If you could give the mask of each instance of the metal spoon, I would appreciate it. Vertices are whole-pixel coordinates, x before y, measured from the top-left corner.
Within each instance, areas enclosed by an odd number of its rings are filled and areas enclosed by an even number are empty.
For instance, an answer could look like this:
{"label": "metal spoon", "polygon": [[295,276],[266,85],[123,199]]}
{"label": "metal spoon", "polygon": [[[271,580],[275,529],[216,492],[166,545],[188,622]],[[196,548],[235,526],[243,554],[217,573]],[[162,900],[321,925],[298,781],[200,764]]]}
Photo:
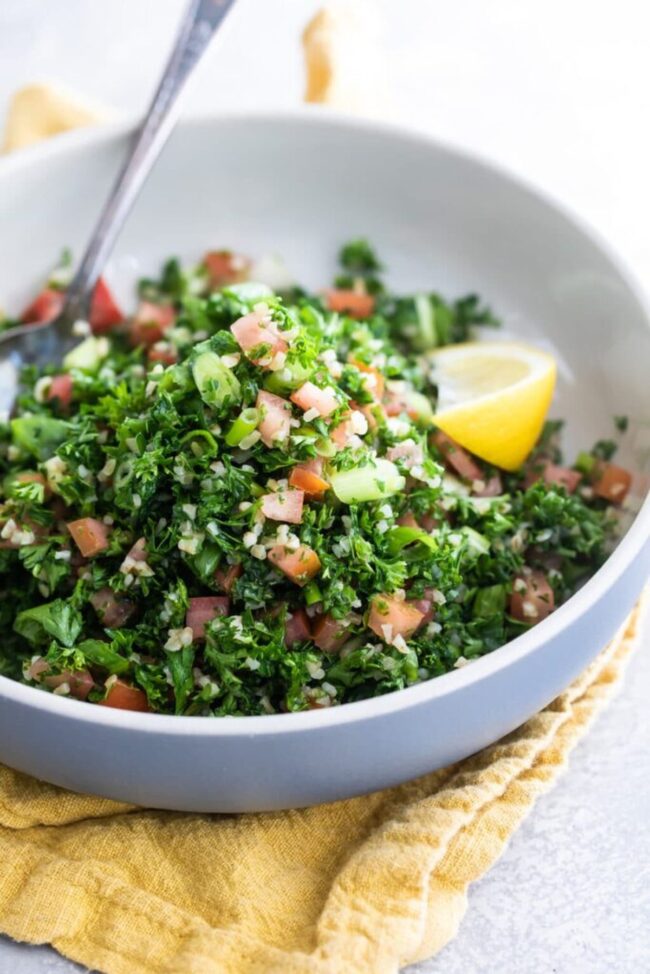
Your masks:
{"label": "metal spoon", "polygon": [[133,137],[130,151],[105,204],[80,265],[66,293],[65,303],[59,316],[50,323],[12,328],[0,337],[0,416],[9,414],[18,393],[21,367],[27,364],[45,365],[60,362],[66,353],[80,339],[73,334],[73,325],[80,319],[87,320],[93,291],[103,267],[127,216],[144,182],[174,126],[181,95],[186,83],[235,0],[191,0],[181,24],[174,47],[146,116]]}

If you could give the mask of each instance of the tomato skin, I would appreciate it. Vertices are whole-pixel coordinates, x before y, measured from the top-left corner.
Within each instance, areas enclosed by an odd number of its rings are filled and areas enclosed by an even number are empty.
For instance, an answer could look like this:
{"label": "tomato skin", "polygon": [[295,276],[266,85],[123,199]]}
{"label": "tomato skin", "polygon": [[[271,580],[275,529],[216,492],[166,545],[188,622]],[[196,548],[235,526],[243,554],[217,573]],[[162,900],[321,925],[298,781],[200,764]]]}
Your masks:
{"label": "tomato skin", "polygon": [[243,574],[243,566],[240,564],[230,565],[224,569],[218,568],[215,573],[215,581],[219,589],[229,595],[233,590],[236,580]]}
{"label": "tomato skin", "polygon": [[288,648],[292,648],[295,643],[305,641],[311,639],[311,634],[310,621],[304,609],[291,610],[290,616],[287,620],[285,626],[285,643]]}
{"label": "tomato skin", "polygon": [[164,348],[158,348],[154,345],[148,348],[147,357],[149,363],[160,363],[166,366],[176,364],[178,360],[178,355],[176,349],[171,346]]}
{"label": "tomato skin", "polygon": [[336,620],[329,614],[323,614],[316,619],[313,625],[313,641],[323,652],[332,653],[337,653],[349,638],[349,631],[350,625],[346,619]]}
{"label": "tomato skin", "polygon": [[174,325],[176,318],[176,312],[172,304],[157,304],[150,302],[142,301],[129,327],[129,337],[131,344],[135,347],[140,345],[151,346],[162,340],[165,335]]}
{"label": "tomato skin", "polygon": [[367,318],[373,313],[375,306],[375,298],[371,295],[346,289],[331,289],[326,292],[326,303],[329,310],[347,315],[352,318],[359,319]]}
{"label": "tomato skin", "polygon": [[309,465],[315,461],[310,461],[307,463],[299,464],[293,467],[289,479],[290,486],[303,492],[305,497],[309,500],[322,500],[325,493],[329,488],[329,484],[319,475],[322,470],[322,460],[320,463],[320,473],[313,469]]}
{"label": "tomato skin", "polygon": [[102,522],[89,517],[66,523],[68,530],[83,557],[88,558],[100,553],[108,547],[109,528]]}
{"label": "tomato skin", "polygon": [[268,560],[285,574],[292,581],[301,587],[305,585],[320,571],[321,563],[319,558],[315,551],[306,545],[301,545],[295,550],[288,549],[283,545],[275,545],[268,553]]}
{"label": "tomato skin", "polygon": [[256,407],[263,415],[257,427],[263,443],[269,447],[273,447],[278,442],[284,442],[289,435],[291,427],[291,406],[285,399],[261,389],[257,394]]}
{"label": "tomato skin", "polygon": [[67,410],[71,403],[73,391],[73,381],[71,375],[65,373],[53,377],[46,395],[48,401],[58,400],[62,410]]}
{"label": "tomato skin", "polygon": [[610,463],[599,465],[598,472],[598,478],[593,486],[594,494],[612,504],[620,505],[626,498],[632,483],[632,475],[628,470]]}
{"label": "tomato skin", "polygon": [[127,599],[117,597],[110,587],[104,587],[90,596],[89,601],[95,610],[102,625],[108,628],[121,628],[133,615],[136,610],[134,603]]}
{"label": "tomato skin", "polygon": [[474,496],[486,498],[499,496],[504,492],[500,475],[497,473],[486,480],[482,478],[478,482],[484,485],[476,489],[473,487],[472,492]]}
{"label": "tomato skin", "polygon": [[206,596],[190,598],[186,616],[185,625],[193,630],[194,639],[199,640],[205,638],[205,626],[218,616],[225,616],[229,614],[230,608],[230,599],[226,596]]}
{"label": "tomato skin", "polygon": [[337,409],[339,403],[332,389],[328,388],[321,388],[309,381],[298,388],[290,397],[292,402],[299,406],[303,411],[307,412],[314,408],[322,418],[327,418]]}
{"label": "tomato skin", "polygon": [[298,489],[279,491],[263,495],[261,499],[261,506],[262,512],[266,518],[280,522],[296,524],[301,523],[303,510],[304,492]]}
{"label": "tomato skin", "polygon": [[472,457],[470,453],[456,443],[441,430],[437,430],[433,435],[433,443],[442,455],[446,465],[451,468],[459,476],[466,481],[482,481],[484,476],[481,468]]}
{"label": "tomato skin", "polygon": [[434,589],[430,587],[424,589],[422,598],[409,600],[411,604],[424,615],[418,627],[419,628],[434,620],[435,614],[435,608]]}
{"label": "tomato skin", "polygon": [[90,692],[95,686],[95,682],[92,676],[86,669],[75,671],[65,671],[60,674],[45,677],[43,681],[49,688],[53,689],[67,682],[70,688],[70,696],[79,700],[86,700]]}
{"label": "tomato skin", "polygon": [[109,332],[124,320],[124,315],[113,296],[104,278],[100,277],[97,283],[92,297],[89,315],[89,322],[94,333],[100,335]]}
{"label": "tomato skin", "polygon": [[64,292],[50,288],[44,288],[23,312],[20,320],[25,324],[33,324],[42,323],[54,320],[62,310],[65,300],[65,296]]}
{"label": "tomato skin", "polygon": [[516,578],[509,602],[509,613],[515,620],[531,625],[535,625],[547,617],[555,609],[554,593],[544,572],[534,569],[528,574],[521,575]]}
{"label": "tomato skin", "polygon": [[582,475],[577,471],[547,461],[541,471],[531,470],[526,477],[525,484],[527,488],[540,480],[549,485],[563,486],[567,492],[571,494],[575,492],[582,479]]}
{"label": "tomato skin", "polygon": [[387,642],[383,627],[388,626],[392,627],[392,637],[400,635],[406,638],[414,633],[423,622],[424,614],[413,604],[387,594],[373,595],[368,622],[368,627],[381,639]]}
{"label": "tomato skin", "polygon": [[220,288],[228,284],[237,283],[246,280],[250,269],[250,262],[248,258],[229,251],[224,250],[220,251],[211,251],[206,253],[203,259],[203,264],[207,271],[210,288]]}
{"label": "tomato skin", "polygon": [[118,679],[109,687],[105,700],[99,701],[98,705],[123,710],[138,712],[149,712],[150,710],[146,694],[141,690],[126,683]]}
{"label": "tomato skin", "polygon": [[[287,344],[272,328],[266,313],[253,311],[238,319],[230,326],[230,330],[241,349],[249,357],[251,362],[264,368],[269,366],[273,357],[279,353],[285,353],[288,348]],[[263,347],[263,356],[252,358],[249,353],[260,347]]]}

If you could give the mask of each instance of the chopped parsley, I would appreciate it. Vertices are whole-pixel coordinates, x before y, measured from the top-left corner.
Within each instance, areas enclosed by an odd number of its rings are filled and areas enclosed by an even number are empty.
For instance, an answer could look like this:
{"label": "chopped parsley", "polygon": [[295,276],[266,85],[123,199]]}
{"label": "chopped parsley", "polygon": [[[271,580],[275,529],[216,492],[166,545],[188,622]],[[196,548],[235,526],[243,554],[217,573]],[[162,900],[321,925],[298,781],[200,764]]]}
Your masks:
{"label": "chopped parsley", "polygon": [[[226,251],[212,253],[195,270],[170,259],[159,278],[140,281],[138,311],[81,342],[62,368],[27,369],[14,417],[0,424],[0,672],[46,691],[128,709],[203,716],[264,714],[326,707],[390,692],[436,676],[498,648],[564,600],[603,562],[615,537],[614,497],[598,491],[598,481],[617,444],[602,440],[570,468],[561,468],[560,423],[548,423],[526,468],[508,476],[478,461],[483,480],[467,483],[453,473],[454,454],[442,452],[431,423],[437,393],[419,356],[433,347],[470,339],[476,326],[499,325],[489,308],[473,295],[449,302],[434,291],[404,296],[390,293],[382,277],[383,266],[368,243],[360,238],[342,247],[335,289],[324,296],[296,288],[282,296],[245,277],[249,262]],[[72,262],[66,252],[47,286],[65,288]]]}

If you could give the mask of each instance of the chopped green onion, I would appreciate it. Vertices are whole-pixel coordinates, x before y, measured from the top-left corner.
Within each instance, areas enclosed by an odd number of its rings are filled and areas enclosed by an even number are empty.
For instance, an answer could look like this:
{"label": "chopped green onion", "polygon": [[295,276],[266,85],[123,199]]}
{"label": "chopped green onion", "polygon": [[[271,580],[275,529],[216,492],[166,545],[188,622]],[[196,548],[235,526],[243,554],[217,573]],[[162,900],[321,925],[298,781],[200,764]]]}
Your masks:
{"label": "chopped green onion", "polygon": [[419,557],[426,557],[429,552],[436,551],[439,547],[437,541],[430,535],[421,529],[405,526],[399,526],[389,530],[387,535],[388,547],[391,555],[396,555],[412,545],[419,546],[419,551],[415,547],[410,553],[412,560],[416,560],[413,556],[418,553]]}
{"label": "chopped green onion", "polygon": [[594,456],[587,452],[583,451],[578,454],[574,465],[576,470],[587,476],[592,472],[596,463],[596,460]]}
{"label": "chopped green onion", "polygon": [[108,341],[104,338],[100,338],[90,335],[78,345],[71,350],[63,359],[63,367],[68,370],[74,368],[87,371],[95,371],[99,366],[102,360],[108,356],[110,349]]}
{"label": "chopped green onion", "polygon": [[391,461],[379,457],[373,464],[334,473],[329,477],[331,487],[337,498],[344,503],[349,504],[361,503],[381,499],[392,495],[403,489],[405,480],[396,467]]}
{"label": "chopped green onion", "polygon": [[477,557],[481,555],[488,554],[490,550],[490,544],[489,540],[474,529],[468,526],[463,526],[459,529],[466,542],[468,552]]}
{"label": "chopped green onion", "polygon": [[253,281],[248,281],[244,282],[230,284],[223,289],[225,294],[233,296],[244,302],[253,302],[274,297],[274,293],[270,287],[264,283]]}
{"label": "chopped green onion", "polygon": [[65,421],[42,415],[35,415],[16,418],[11,421],[11,430],[14,443],[21,447],[37,459],[42,461],[52,456],[56,449],[70,435],[70,425]]}
{"label": "chopped green onion", "polygon": [[498,584],[478,589],[476,593],[472,607],[472,614],[474,618],[485,618],[495,615],[503,615],[506,607],[506,586],[502,584]]}
{"label": "chopped green onion", "polygon": [[237,446],[256,429],[260,419],[259,411],[254,408],[250,407],[243,410],[238,417],[234,420],[225,438],[226,445],[233,447]]}
{"label": "chopped green onion", "polygon": [[303,365],[298,361],[286,363],[283,369],[276,372],[271,373],[265,381],[264,386],[268,391],[281,395],[293,391],[298,388],[306,382],[312,374],[313,368]]}
{"label": "chopped green onion", "polygon": [[320,589],[314,581],[311,581],[304,589],[305,604],[309,606],[322,602],[322,594]]}
{"label": "chopped green onion", "polygon": [[192,372],[195,383],[203,400],[207,405],[219,408],[227,402],[237,401],[241,393],[241,386],[233,371],[223,364],[219,356],[211,351],[203,351],[195,360],[192,367]]}
{"label": "chopped green onion", "polygon": [[218,446],[214,437],[210,431],[205,429],[198,429],[187,432],[181,439],[181,446],[188,442],[193,443],[202,440],[206,443],[207,448],[203,453],[216,454],[218,451]]}

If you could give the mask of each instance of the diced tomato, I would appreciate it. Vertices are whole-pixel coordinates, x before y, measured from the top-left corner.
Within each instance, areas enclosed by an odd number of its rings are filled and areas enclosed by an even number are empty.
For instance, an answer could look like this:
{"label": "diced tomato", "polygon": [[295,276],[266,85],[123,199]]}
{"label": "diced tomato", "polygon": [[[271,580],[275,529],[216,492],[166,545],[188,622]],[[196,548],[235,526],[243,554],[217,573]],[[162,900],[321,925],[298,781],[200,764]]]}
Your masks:
{"label": "diced tomato", "polygon": [[[240,347],[248,356],[253,363],[263,367],[270,364],[273,357],[278,353],[283,353],[287,351],[288,345],[273,328],[269,316],[263,312],[253,311],[237,320],[230,329]],[[257,353],[254,357],[249,353],[261,348],[261,354]]]}
{"label": "diced tomato", "polygon": [[288,614],[285,626],[285,643],[289,649],[296,643],[311,639],[310,621],[306,613],[303,609],[295,609]]}
{"label": "diced tomato", "polygon": [[447,466],[452,468],[462,479],[470,481],[480,481],[483,477],[483,471],[468,452],[456,443],[441,430],[437,430],[433,435],[433,442],[441,454]]}
{"label": "diced tomato", "polygon": [[408,387],[405,381],[401,380],[391,380],[386,383],[386,387],[384,397],[384,408],[387,415],[393,417],[409,411]]}
{"label": "diced tomato", "polygon": [[47,686],[53,689],[66,683],[70,686],[70,695],[76,699],[81,700],[86,700],[90,692],[96,684],[91,674],[86,669],[74,671],[65,671],[60,674],[45,677],[43,681]]}
{"label": "diced tomato", "polygon": [[48,661],[41,657],[39,657],[34,660],[24,672],[27,679],[33,680],[36,682],[40,682],[41,676],[50,669],[50,665]]}
{"label": "diced tomato", "polygon": [[323,652],[334,653],[338,652],[349,638],[350,622],[346,619],[339,620],[335,619],[329,614],[322,614],[313,622],[313,641]]}
{"label": "diced tomato", "polygon": [[67,527],[74,541],[82,555],[86,558],[94,556],[105,550],[109,544],[109,529],[104,523],[93,518],[86,517],[68,523]]}
{"label": "diced tomato", "polygon": [[345,289],[331,289],[326,292],[326,302],[329,310],[347,315],[357,319],[367,318],[373,313],[375,306],[375,300],[373,296],[368,294]]}
{"label": "diced tomato", "polygon": [[365,374],[364,386],[370,395],[372,395],[376,402],[381,402],[385,388],[385,380],[383,375],[375,366],[369,365],[352,357],[350,364],[354,365],[357,369]]}
{"label": "diced tomato", "polygon": [[281,545],[275,545],[268,553],[268,559],[292,581],[296,584],[303,586],[313,578],[320,571],[321,563],[319,558],[315,551],[306,545],[300,545],[297,549],[293,550]]}
{"label": "diced tomato", "polygon": [[223,569],[220,568],[215,571],[215,580],[218,587],[227,594],[229,595],[232,591],[236,581],[242,574],[243,570],[242,564],[235,564]]}
{"label": "diced tomato", "polygon": [[410,600],[410,604],[424,615],[418,627],[418,628],[432,621],[435,615],[435,610],[434,589],[429,587],[424,590],[422,598]]}
{"label": "diced tomato", "polygon": [[304,500],[304,491],[297,489],[279,491],[263,495],[261,499],[261,508],[264,516],[270,519],[295,524],[301,523]]}
{"label": "diced tomato", "polygon": [[122,628],[134,613],[137,607],[130,600],[118,597],[109,587],[104,587],[90,596],[89,600],[103,625],[109,628]]}
{"label": "diced tomato", "polygon": [[420,529],[420,525],[411,511],[406,512],[397,519],[397,524],[400,526],[413,528]]}
{"label": "diced tomato", "polygon": [[99,705],[117,709],[141,712],[149,712],[149,707],[146,694],[141,690],[126,683],[118,679],[110,685],[105,699],[99,702]]}
{"label": "diced tomato", "polygon": [[176,348],[168,342],[158,342],[149,348],[147,354],[147,358],[150,363],[161,363],[166,366],[174,365],[178,360],[178,354]]}
{"label": "diced tomato", "polygon": [[89,317],[89,321],[94,334],[104,334],[110,331],[124,320],[124,315],[115,300],[104,278],[100,277],[95,288],[91,302]]}
{"label": "diced tomato", "polygon": [[509,601],[509,611],[511,616],[518,621],[533,625],[545,619],[554,609],[554,593],[544,573],[538,570],[531,570],[530,574],[523,574],[515,578]]}
{"label": "diced tomato", "polygon": [[425,614],[418,609],[413,604],[387,594],[373,595],[368,622],[369,628],[385,642],[392,643],[393,639],[399,635],[406,638],[413,634],[422,623]]}
{"label": "diced tomato", "polygon": [[287,400],[261,389],[257,394],[256,406],[262,416],[257,428],[260,433],[262,441],[270,448],[286,441],[290,433],[291,407]]}
{"label": "diced tomato", "polygon": [[408,468],[422,464],[424,460],[424,455],[422,446],[411,439],[407,439],[389,448],[386,454],[387,458],[392,461],[402,460]]}
{"label": "diced tomato", "polygon": [[420,516],[420,525],[423,530],[429,533],[436,529],[440,526],[440,520],[430,513]]}
{"label": "diced tomato", "polygon": [[309,500],[322,500],[325,493],[329,488],[329,484],[322,477],[323,462],[319,459],[316,459],[297,465],[293,468],[289,477],[289,482],[290,486],[303,491],[305,496]]}
{"label": "diced tomato", "polygon": [[337,409],[340,404],[337,399],[333,390],[329,388],[320,388],[311,382],[306,382],[291,395],[291,400],[302,409],[306,412],[315,409],[320,417],[326,418]]}
{"label": "diced tomato", "polygon": [[329,434],[332,441],[339,449],[344,449],[348,444],[353,436],[352,425],[349,418],[343,418],[341,422],[331,429]]}
{"label": "diced tomato", "polygon": [[58,398],[61,409],[68,409],[72,398],[72,376],[65,373],[62,375],[55,375],[46,394],[46,399],[50,402]]}
{"label": "diced tomato", "polygon": [[249,259],[241,255],[225,250],[220,251],[211,251],[205,254],[203,261],[208,273],[209,284],[211,288],[219,288],[229,284],[240,282],[247,278],[250,268],[250,263]]}
{"label": "diced tomato", "polygon": [[477,481],[473,481],[472,490],[473,496],[486,498],[500,496],[503,490],[501,478],[499,474],[495,474],[487,479],[481,478]]}
{"label": "diced tomato", "polygon": [[225,596],[190,597],[185,624],[192,629],[196,640],[205,638],[205,626],[216,617],[228,615],[230,610],[230,599]]}
{"label": "diced tomato", "polygon": [[550,462],[546,462],[541,471],[533,469],[527,474],[525,481],[525,486],[528,487],[540,480],[549,485],[555,485],[562,486],[566,489],[568,493],[574,493],[583,477],[579,472],[566,467],[560,466]]}
{"label": "diced tomato", "polygon": [[164,335],[173,327],[176,319],[176,313],[174,307],[170,303],[158,304],[142,301],[130,324],[129,333],[130,341],[133,346],[152,346],[163,339]]}
{"label": "diced tomato", "polygon": [[625,500],[632,483],[632,475],[627,469],[608,463],[598,467],[598,478],[593,486],[594,494],[599,497],[613,504],[619,505]]}
{"label": "diced tomato", "polygon": [[61,291],[50,288],[45,288],[23,312],[21,316],[21,321],[26,324],[31,324],[42,323],[54,320],[62,310],[65,300],[65,294]]}

